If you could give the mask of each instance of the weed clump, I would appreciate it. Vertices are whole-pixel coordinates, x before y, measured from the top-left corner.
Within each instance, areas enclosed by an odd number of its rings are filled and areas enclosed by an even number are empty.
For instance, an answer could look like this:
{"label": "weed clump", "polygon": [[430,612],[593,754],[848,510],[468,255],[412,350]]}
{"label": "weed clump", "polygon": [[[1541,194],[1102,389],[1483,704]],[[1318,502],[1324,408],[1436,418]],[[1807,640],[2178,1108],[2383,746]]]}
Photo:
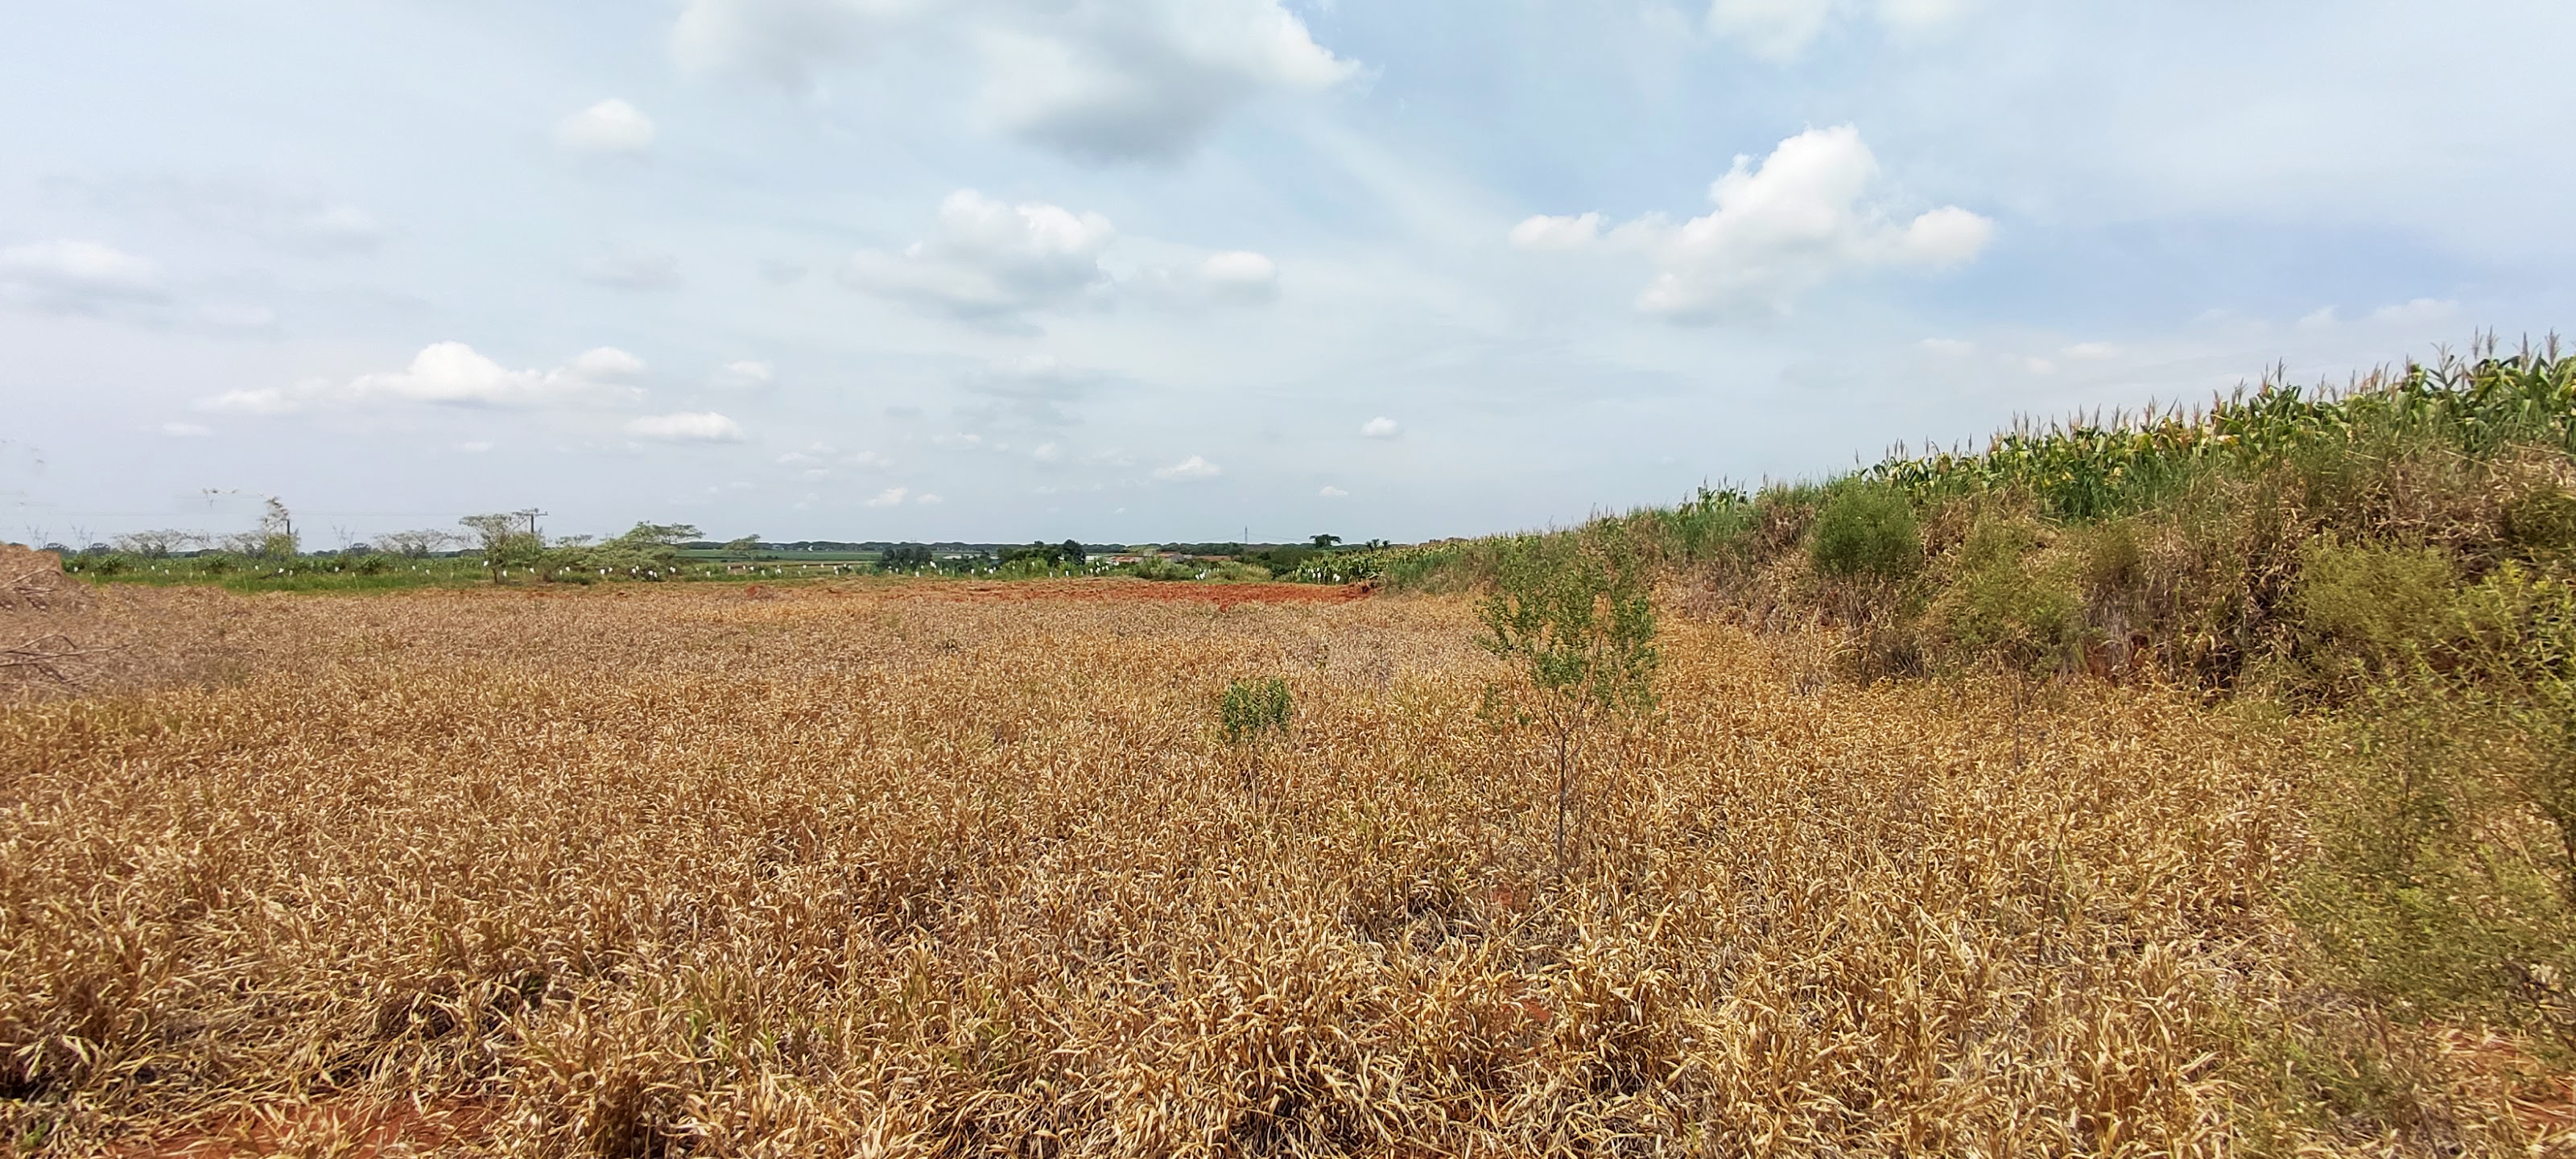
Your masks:
{"label": "weed clump", "polygon": [[1875,487],[1846,487],[1819,508],[1811,534],[1811,556],[1818,573],[1834,578],[1886,581],[1902,580],[1920,569],[1923,561],[1922,540],[1913,506],[1903,495]]}

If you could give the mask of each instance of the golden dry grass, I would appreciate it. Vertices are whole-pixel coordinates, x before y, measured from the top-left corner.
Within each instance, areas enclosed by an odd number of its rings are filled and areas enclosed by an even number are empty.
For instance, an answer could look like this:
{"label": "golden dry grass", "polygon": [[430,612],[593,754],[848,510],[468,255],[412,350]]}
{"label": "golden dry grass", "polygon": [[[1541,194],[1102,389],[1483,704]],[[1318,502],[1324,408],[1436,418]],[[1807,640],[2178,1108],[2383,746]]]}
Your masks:
{"label": "golden dry grass", "polygon": [[[1583,860],[1560,878],[1535,743],[1478,719],[1479,693],[1507,674],[1472,646],[1465,605],[1422,598],[1297,607],[958,600],[902,586],[756,600],[713,589],[258,600],[263,672],[215,684],[24,705],[0,720],[0,1130],[28,1154],[173,1153],[182,1146],[359,1154],[381,1146],[536,1155],[1397,1155],[2226,1154],[2244,1141],[2241,1026],[2289,996],[2290,931],[2271,898],[2302,856],[2296,739],[2149,690],[2077,690],[2016,726],[2007,697],[1949,686],[1820,686],[1795,655],[1718,625],[1668,624],[1662,725],[1592,772]],[[1277,674],[1296,694],[1294,736],[1264,761],[1257,807],[1212,722],[1226,680]]]}

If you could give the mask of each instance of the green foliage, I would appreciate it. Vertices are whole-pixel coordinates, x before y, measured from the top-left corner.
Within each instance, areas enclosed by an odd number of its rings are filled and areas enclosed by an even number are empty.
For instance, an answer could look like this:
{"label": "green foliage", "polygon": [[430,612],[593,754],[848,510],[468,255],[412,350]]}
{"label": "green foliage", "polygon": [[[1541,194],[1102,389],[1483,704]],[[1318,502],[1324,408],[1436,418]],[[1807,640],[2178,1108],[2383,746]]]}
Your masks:
{"label": "green foliage", "polygon": [[2531,489],[2510,499],[2500,511],[2500,524],[2505,542],[2527,558],[2565,558],[2576,551],[2576,496],[2553,487]]}
{"label": "green foliage", "polygon": [[387,556],[379,553],[368,553],[357,558],[351,565],[349,570],[355,574],[363,576],[376,576],[385,574],[393,568],[394,561]]}
{"label": "green foliage", "polygon": [[2431,548],[2350,546],[2326,535],[2302,545],[2301,574],[2293,599],[2299,625],[2299,647],[2311,676],[2327,685],[2349,689],[2369,681],[2412,677],[2417,669],[2444,659],[2462,626],[2458,606],[2460,575],[2453,559]]}
{"label": "green foliage", "polygon": [[611,542],[638,548],[667,547],[676,550],[682,545],[699,539],[703,534],[696,526],[684,523],[662,524],[640,522]]}
{"label": "green foliage", "polygon": [[1486,632],[1475,642],[1519,670],[1538,700],[1537,710],[1517,717],[1547,729],[1555,772],[1555,852],[1560,871],[1567,863],[1567,823],[1578,781],[1583,740],[1593,727],[1610,719],[1639,720],[1656,708],[1654,677],[1661,658],[1653,643],[1657,629],[1648,563],[1631,553],[1623,539],[1598,535],[1522,536],[1503,542],[1496,557],[1491,590],[1475,607]]}
{"label": "green foliage", "polygon": [[1842,489],[1829,498],[1815,518],[1811,551],[1812,560],[1819,573],[1838,579],[1893,581],[1912,575],[1923,564],[1923,543],[1911,502],[1900,491],[1857,484]]}
{"label": "green foliage", "polygon": [[1969,665],[1982,658],[2018,675],[2038,676],[2060,668],[2076,657],[2084,632],[2082,598],[2071,581],[2056,569],[2036,565],[2037,535],[2034,527],[2009,518],[1980,518],[1959,551],[1956,573],[1933,605],[1932,616],[1956,660]]}
{"label": "green foliage", "polygon": [[2346,449],[2391,440],[2440,444],[2482,457],[2519,444],[2576,452],[2576,358],[2562,357],[2554,344],[2507,353],[2483,342],[2474,355],[2366,377],[2341,390],[2303,390],[2276,377],[2195,411],[2149,409],[2141,415],[2083,418],[2041,427],[2025,423],[1994,438],[1982,453],[1945,452],[1889,460],[1865,473],[1921,496],[2006,492],[2031,496],[2049,518],[2087,521],[2148,510],[2213,470],[2245,474],[2334,463]]}
{"label": "green foliage", "polygon": [[265,508],[256,536],[256,554],[264,559],[284,561],[293,559],[299,552],[299,542],[289,511],[279,498],[270,496],[265,498]]}
{"label": "green foliage", "polygon": [[480,541],[481,559],[493,582],[501,582],[505,571],[512,568],[533,570],[544,559],[545,547],[542,538],[532,530],[533,519],[530,512],[474,514],[461,518],[458,522],[473,532]]}
{"label": "green foliage", "polygon": [[1036,540],[1025,546],[1006,548],[1000,553],[1000,564],[1006,573],[1036,576],[1055,574],[1062,570],[1084,568],[1088,559],[1088,552],[1079,541],[1070,539],[1056,544]]}
{"label": "green foliage", "polygon": [[1259,681],[1231,680],[1224,693],[1220,708],[1220,727],[1225,740],[1230,745],[1258,743],[1267,738],[1285,735],[1292,715],[1292,700],[1290,690],[1282,678],[1274,677]]}
{"label": "green foliage", "polygon": [[1506,548],[1496,569],[1492,591],[1475,605],[1486,632],[1476,643],[1524,671],[1531,684],[1561,713],[1584,717],[1608,713],[1640,716],[1654,708],[1653,677],[1660,658],[1653,644],[1657,628],[1647,567],[1599,542],[1567,537],[1523,537]]}
{"label": "green foliage", "polygon": [[1137,578],[1156,581],[1182,581],[1198,578],[1198,569],[1161,557],[1149,557],[1118,567],[1119,573]]}
{"label": "green foliage", "polygon": [[1244,786],[1247,797],[1257,800],[1261,751],[1267,742],[1286,737],[1293,709],[1290,691],[1284,679],[1273,677],[1258,681],[1230,680],[1220,704],[1219,723],[1225,742],[1244,750]]}

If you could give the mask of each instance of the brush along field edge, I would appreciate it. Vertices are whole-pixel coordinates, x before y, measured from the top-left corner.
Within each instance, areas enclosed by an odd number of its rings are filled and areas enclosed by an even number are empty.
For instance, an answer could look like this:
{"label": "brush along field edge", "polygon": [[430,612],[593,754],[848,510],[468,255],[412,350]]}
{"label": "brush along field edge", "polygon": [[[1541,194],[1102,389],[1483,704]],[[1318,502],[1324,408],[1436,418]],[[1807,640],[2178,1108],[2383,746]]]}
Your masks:
{"label": "brush along field edge", "polygon": [[[2237,1144],[2241,1014],[2287,1002],[2290,928],[2271,899],[2302,857],[2299,741],[2149,690],[2084,688],[2032,713],[2018,768],[2010,698],[1971,686],[1814,689],[1760,641],[1719,625],[1672,622],[1662,637],[1662,724],[1595,769],[1584,856],[1557,875],[1543,737],[1478,717],[1480,691],[1502,676],[1464,603],[1420,598],[1299,607],[980,603],[805,590],[765,602],[714,591],[604,592],[537,601],[509,593],[273,602],[265,629],[283,662],[254,677],[154,694],[38,703],[0,717],[0,1125],[28,1155],[259,1136],[296,1105],[429,1107],[472,1123],[476,1146],[511,1154],[951,1154],[1013,1146],[1066,1155],[1285,1153],[2220,1153]],[[1281,678],[1298,721],[1265,760],[1256,809],[1212,720],[1229,680]]]}

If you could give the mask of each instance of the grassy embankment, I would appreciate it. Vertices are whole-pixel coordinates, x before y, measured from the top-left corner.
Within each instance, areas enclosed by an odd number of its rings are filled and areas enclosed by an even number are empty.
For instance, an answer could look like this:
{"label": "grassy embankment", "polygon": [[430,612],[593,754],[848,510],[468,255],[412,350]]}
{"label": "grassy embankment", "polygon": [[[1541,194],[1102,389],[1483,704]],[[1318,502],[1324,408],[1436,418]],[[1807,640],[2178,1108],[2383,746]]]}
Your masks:
{"label": "grassy embankment", "polygon": [[2367,375],[2339,389],[2303,390],[2275,381],[2195,409],[2016,427],[1981,451],[1899,456],[1843,478],[1743,492],[1705,491],[1679,507],[1633,511],[1546,536],[1504,537],[1391,552],[1369,562],[1393,587],[1474,590],[1512,556],[1552,537],[1663,577],[1672,599],[1758,627],[1822,626],[1838,634],[1832,667],[1850,680],[1996,674],[2030,697],[2084,676],[2172,685],[2212,698],[2278,706],[2326,726],[2318,745],[2329,775],[2312,790],[2318,854],[2292,898],[2320,976],[2368,1012],[2345,1036],[2284,1040],[2283,1092],[2293,1103],[2399,1130],[2423,1125],[2380,1019],[2420,1030],[2475,1025],[2521,1034],[2563,1074],[2576,1056],[2576,361],[2549,344]]}

